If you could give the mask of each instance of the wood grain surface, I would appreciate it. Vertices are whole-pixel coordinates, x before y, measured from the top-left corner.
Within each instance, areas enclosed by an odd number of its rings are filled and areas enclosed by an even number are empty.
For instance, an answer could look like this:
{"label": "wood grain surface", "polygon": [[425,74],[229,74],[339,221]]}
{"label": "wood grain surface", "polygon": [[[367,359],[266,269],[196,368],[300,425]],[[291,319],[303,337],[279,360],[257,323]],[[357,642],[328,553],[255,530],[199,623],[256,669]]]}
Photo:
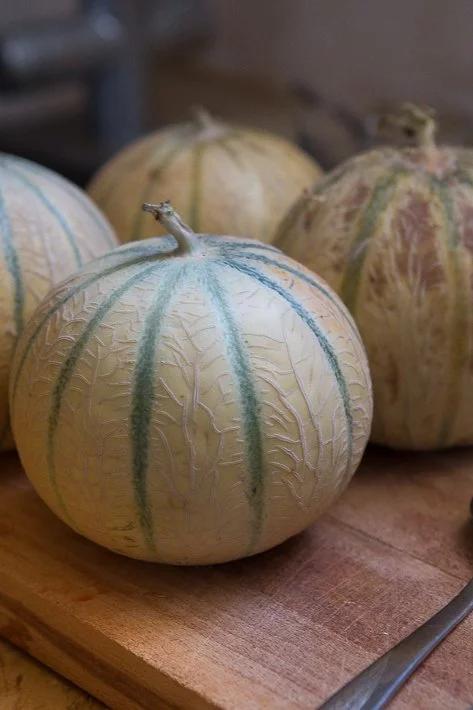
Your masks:
{"label": "wood grain surface", "polygon": [[[66,529],[34,494],[14,455],[0,457],[0,633],[111,706],[120,710],[173,708],[243,710],[313,710],[340,686],[445,604],[473,573],[473,529],[468,509],[473,490],[473,450],[410,456],[371,450],[346,493],[334,508],[305,533],[274,550],[254,558],[222,566],[189,569],[167,567],[131,561],[103,550]],[[473,622],[470,618],[457,628],[407,684],[391,706],[397,710],[463,710],[473,703]]]}
{"label": "wood grain surface", "polygon": [[6,641],[0,641],[0,706],[2,710],[105,710],[105,706],[51,671]]}

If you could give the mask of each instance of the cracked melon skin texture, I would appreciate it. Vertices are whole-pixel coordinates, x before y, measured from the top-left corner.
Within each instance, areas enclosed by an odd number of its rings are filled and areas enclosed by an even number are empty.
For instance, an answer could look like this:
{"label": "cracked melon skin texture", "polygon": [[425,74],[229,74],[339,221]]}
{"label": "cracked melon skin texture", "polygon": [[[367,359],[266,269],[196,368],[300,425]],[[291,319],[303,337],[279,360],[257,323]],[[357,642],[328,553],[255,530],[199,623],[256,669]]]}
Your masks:
{"label": "cracked melon skin texture", "polygon": [[255,238],[265,242],[269,241],[283,215],[303,189],[309,188],[323,173],[315,162],[292,143],[270,132],[222,123],[201,110],[194,121],[168,127],[140,139],[123,150],[102,167],[88,187],[89,194],[108,217],[122,242],[134,241],[166,233],[143,215],[140,204],[160,199],[163,195],[170,200],[184,220],[194,231]]}
{"label": "cracked melon skin texture", "polygon": [[348,311],[324,282],[271,246],[238,238],[195,235],[181,222],[168,203],[152,206],[165,229],[175,235],[124,246],[83,269],[56,288],[37,311],[21,338],[16,354],[11,385],[12,423],[22,463],[37,492],[54,512],[80,534],[116,552],[139,559],[176,564],[202,564],[223,562],[261,552],[300,532],[321,514],[345,488],[359,463],[369,435],[372,413],[371,385],[364,347]]}
{"label": "cracked melon skin texture", "polygon": [[9,423],[8,406],[8,381],[15,344],[28,319],[51,288],[84,264],[117,246],[118,242],[109,223],[83,191],[57,174],[32,162],[9,155],[0,154],[0,451],[13,447]]}
{"label": "cracked melon skin texture", "polygon": [[432,139],[433,127],[426,118],[419,130],[428,132],[418,147],[376,149],[355,157],[336,169],[293,206],[282,223],[275,244],[291,257],[303,263],[327,281],[342,298],[355,318],[367,350],[374,388],[374,414],[372,441],[400,449],[432,450],[473,443],[473,150],[436,146]]}

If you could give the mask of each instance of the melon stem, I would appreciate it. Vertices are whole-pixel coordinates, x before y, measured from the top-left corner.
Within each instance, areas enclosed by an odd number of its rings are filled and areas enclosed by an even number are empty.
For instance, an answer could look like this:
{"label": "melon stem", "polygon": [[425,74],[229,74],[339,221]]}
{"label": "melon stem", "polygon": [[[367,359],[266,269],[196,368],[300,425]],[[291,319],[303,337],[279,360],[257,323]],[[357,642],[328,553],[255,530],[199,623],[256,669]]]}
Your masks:
{"label": "melon stem", "polygon": [[436,123],[434,119],[426,114],[424,123],[419,129],[417,135],[417,144],[419,148],[427,148],[432,147],[436,144],[434,138],[436,130]]}
{"label": "melon stem", "polygon": [[195,121],[201,130],[207,130],[215,127],[216,123],[215,119],[212,116],[204,107],[200,106],[194,106],[193,110]]}
{"label": "melon stem", "polygon": [[178,247],[175,253],[179,255],[189,254],[199,250],[200,246],[196,235],[188,225],[182,220],[168,200],[157,204],[145,203],[141,206],[143,210],[154,215],[157,221],[159,221],[166,231],[176,239]]}
{"label": "melon stem", "polygon": [[411,103],[404,103],[396,113],[381,116],[378,127],[382,131],[384,127],[395,127],[400,128],[407,137],[415,139],[418,148],[431,148],[435,146],[434,136],[437,128],[437,124],[432,110],[422,108]]}

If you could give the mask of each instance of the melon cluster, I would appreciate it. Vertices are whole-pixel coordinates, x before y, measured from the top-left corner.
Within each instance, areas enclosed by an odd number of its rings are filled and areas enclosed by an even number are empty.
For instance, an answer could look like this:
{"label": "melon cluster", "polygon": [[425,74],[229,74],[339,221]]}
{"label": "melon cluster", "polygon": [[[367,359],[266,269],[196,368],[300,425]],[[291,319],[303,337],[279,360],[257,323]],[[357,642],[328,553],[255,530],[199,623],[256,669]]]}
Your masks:
{"label": "melon cluster", "polygon": [[[371,379],[365,347],[347,306],[319,275],[272,244],[293,201],[322,174],[316,164],[291,143],[265,132],[224,124],[201,112],[197,121],[164,129],[131,145],[102,168],[89,187],[89,197],[58,176],[38,166],[6,156],[2,158],[1,246],[0,335],[0,413],[4,446],[11,444],[10,427],[23,465],[38,494],[65,523],[85,537],[120,554],[144,560],[177,564],[216,564],[265,551],[302,531],[336,500],[356,471],[370,435],[373,408]],[[9,410],[5,401],[8,380]]]}

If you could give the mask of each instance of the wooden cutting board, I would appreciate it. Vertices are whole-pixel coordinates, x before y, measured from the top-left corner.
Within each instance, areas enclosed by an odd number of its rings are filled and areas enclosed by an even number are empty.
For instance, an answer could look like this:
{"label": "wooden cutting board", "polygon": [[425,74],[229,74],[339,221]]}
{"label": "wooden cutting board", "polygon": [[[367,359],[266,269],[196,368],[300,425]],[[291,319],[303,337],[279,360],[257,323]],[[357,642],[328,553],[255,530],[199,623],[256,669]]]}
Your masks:
{"label": "wooden cutting board", "polygon": [[[243,710],[314,710],[327,696],[447,602],[473,573],[473,528],[467,508],[473,492],[473,450],[420,456],[395,455],[372,449],[350,487],[337,505],[307,532],[268,553],[236,563],[208,568],[171,568],[137,562],[114,555],[77,536],[55,518],[33,492],[14,455],[0,456],[0,633],[113,708],[124,710],[173,708]],[[473,703],[473,620],[468,618],[425,663],[393,703],[392,708],[420,710],[463,710]]]}
{"label": "wooden cutting board", "polygon": [[0,640],[0,704],[1,710],[106,710],[106,706],[100,703],[47,668],[6,641]]}

